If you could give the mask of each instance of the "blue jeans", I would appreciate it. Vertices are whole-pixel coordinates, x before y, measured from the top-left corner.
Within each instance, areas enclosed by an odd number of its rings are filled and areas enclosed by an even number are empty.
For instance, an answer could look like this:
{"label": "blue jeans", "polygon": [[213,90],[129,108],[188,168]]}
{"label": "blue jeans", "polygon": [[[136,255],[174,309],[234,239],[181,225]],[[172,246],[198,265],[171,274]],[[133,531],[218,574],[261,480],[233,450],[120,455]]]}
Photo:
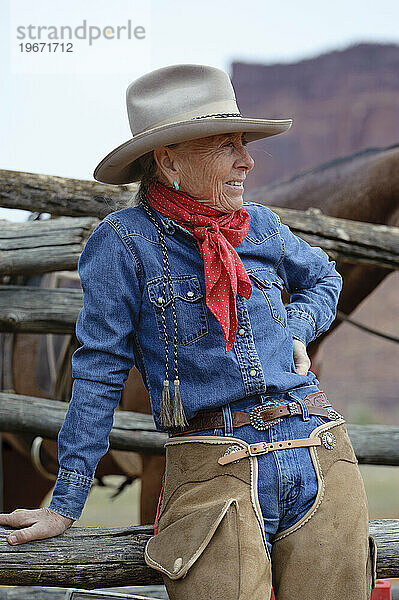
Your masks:
{"label": "blue jeans", "polygon": [[[308,447],[274,451],[257,457],[258,463],[258,496],[263,518],[267,546],[271,555],[273,536],[287,529],[299,521],[314,503],[318,490],[317,476],[311,458]],[[308,392],[301,390],[263,396],[259,395],[230,404],[223,407],[225,428],[212,429],[185,435],[206,435],[233,436],[252,444],[261,441],[273,442],[279,440],[306,438],[318,426],[331,420],[327,417],[309,416],[303,398]],[[238,410],[249,412],[256,406],[272,401],[280,406],[296,400],[303,406],[303,414],[285,417],[265,430],[257,430],[251,425],[245,425],[238,428],[232,428],[231,410]]]}

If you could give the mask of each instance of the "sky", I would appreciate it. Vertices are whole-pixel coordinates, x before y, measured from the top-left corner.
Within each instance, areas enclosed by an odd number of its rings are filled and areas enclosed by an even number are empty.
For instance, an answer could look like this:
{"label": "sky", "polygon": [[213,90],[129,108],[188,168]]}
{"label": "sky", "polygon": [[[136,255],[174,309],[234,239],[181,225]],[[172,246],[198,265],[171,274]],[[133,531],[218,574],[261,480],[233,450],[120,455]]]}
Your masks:
{"label": "sky", "polygon": [[[253,0],[248,4],[238,0],[222,1],[200,0],[202,2],[149,0],[67,0],[3,0],[0,6],[0,50],[2,74],[0,99],[1,123],[0,168],[90,180],[95,166],[110,150],[131,138],[125,103],[126,87],[138,77],[154,69],[177,63],[206,64],[221,68],[230,74],[232,61],[266,64],[294,62],[362,42],[399,43],[399,3],[395,0],[337,0],[333,3],[313,0],[282,0],[278,3],[265,0]],[[0,218],[26,220],[26,211],[0,209]],[[61,26],[65,32],[79,28],[73,40],[60,40]],[[35,42],[39,51],[27,50]],[[66,45],[61,53],[61,41]]]}

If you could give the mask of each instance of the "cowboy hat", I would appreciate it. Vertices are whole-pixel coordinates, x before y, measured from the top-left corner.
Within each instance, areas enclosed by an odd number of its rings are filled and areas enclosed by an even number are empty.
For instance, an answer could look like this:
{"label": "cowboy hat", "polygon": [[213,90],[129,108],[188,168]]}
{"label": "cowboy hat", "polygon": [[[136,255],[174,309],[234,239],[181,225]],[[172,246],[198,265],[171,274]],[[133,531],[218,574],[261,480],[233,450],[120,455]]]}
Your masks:
{"label": "cowboy hat", "polygon": [[157,69],[142,76],[129,85],[126,95],[128,116],[132,134],[132,138],[111,151],[97,166],[93,175],[97,181],[112,184],[125,184],[140,180],[142,175],[138,158],[158,147],[219,134],[241,132],[245,133],[248,142],[282,133],[291,127],[293,119],[275,120],[245,117],[240,114],[237,104],[234,89],[227,73],[212,66],[192,64],[178,64]]}

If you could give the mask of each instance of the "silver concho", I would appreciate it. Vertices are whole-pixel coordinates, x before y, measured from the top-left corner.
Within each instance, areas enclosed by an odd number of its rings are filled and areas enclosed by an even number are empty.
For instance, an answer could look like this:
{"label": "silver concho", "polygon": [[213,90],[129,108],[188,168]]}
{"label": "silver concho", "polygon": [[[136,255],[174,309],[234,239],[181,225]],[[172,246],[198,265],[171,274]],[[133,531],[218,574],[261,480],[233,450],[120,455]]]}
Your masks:
{"label": "silver concho", "polygon": [[301,410],[297,403],[298,402],[289,402],[287,406],[291,415],[297,415],[301,414]]}
{"label": "silver concho", "polygon": [[337,420],[345,417],[343,417],[343,416],[334,409],[327,406],[328,418],[332,420]]}
{"label": "silver concho", "polygon": [[336,444],[336,439],[334,435],[330,432],[326,432],[321,435],[322,444],[325,446],[326,449],[331,450],[335,448]]}
{"label": "silver concho", "polygon": [[283,418],[277,418],[270,421],[264,422],[262,418],[260,413],[261,413],[268,409],[277,407],[275,403],[267,403],[260,405],[251,410],[250,415],[250,424],[258,430],[265,430],[269,428],[273,425],[281,421]]}
{"label": "silver concho", "polygon": [[[236,444],[236,445],[229,446],[224,453],[224,456],[227,456],[242,449],[239,445]],[[235,463],[237,463],[240,461],[238,460],[234,461],[231,462]]]}

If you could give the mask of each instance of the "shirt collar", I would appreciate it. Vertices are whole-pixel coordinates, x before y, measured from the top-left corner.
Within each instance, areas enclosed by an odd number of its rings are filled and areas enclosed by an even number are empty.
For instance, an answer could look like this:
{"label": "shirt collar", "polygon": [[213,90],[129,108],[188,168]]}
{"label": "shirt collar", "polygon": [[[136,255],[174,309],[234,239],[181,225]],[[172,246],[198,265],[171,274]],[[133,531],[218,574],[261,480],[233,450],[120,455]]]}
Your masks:
{"label": "shirt collar", "polygon": [[156,213],[156,214],[160,221],[163,228],[164,232],[170,235],[174,234],[177,229],[187,235],[196,240],[195,236],[185,228],[180,225],[174,221],[170,218],[163,215],[157,210],[153,209]]}

